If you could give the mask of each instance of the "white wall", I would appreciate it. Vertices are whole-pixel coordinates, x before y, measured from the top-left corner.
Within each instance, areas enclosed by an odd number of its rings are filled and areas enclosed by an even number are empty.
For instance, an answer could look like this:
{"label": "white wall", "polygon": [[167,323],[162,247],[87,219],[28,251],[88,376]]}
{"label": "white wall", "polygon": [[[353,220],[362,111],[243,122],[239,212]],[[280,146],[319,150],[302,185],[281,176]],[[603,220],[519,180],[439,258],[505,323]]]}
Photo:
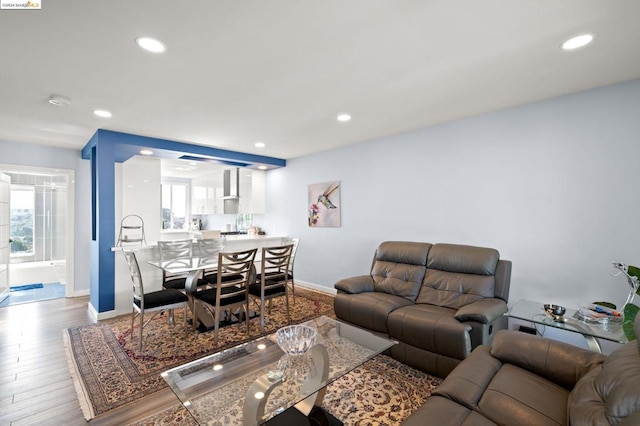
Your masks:
{"label": "white wall", "polygon": [[[287,167],[267,172],[267,212],[264,227],[271,233],[301,237],[296,263],[296,279],[329,288],[340,278],[368,273],[376,245],[385,240],[405,240],[456,243],[493,247],[513,263],[510,303],[522,298],[562,304],[576,309],[578,303],[605,299],[621,305],[628,291],[626,281],[608,276],[611,260],[640,265],[640,169],[640,79],[629,82],[362,143],[341,149],[287,161]],[[341,180],[342,224],[340,228],[308,228],[307,223],[307,184]],[[367,119],[353,112],[352,127]]]}
{"label": "white wall", "polygon": [[74,235],[74,251],[75,255],[73,261],[74,279],[74,295],[89,295],[91,223],[91,180],[90,161],[82,160],[80,150],[57,148],[37,144],[17,143],[0,140],[0,163],[15,166],[24,166],[71,170],[75,172]]}

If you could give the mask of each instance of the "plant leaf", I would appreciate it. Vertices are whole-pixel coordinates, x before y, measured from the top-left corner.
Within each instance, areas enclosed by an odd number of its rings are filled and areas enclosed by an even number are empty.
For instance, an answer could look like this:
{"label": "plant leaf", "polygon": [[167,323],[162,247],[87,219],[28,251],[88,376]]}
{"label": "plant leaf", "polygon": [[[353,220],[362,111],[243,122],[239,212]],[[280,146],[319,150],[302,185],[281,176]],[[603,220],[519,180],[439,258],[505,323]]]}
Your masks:
{"label": "plant leaf", "polygon": [[[628,275],[633,276],[635,276],[640,282],[640,268],[635,266],[629,265],[628,266]],[[640,297],[640,287],[636,290],[636,295],[637,293]]]}
{"label": "plant leaf", "polygon": [[617,306],[614,304],[610,302],[598,301],[594,302],[591,304],[603,306],[614,310],[617,310]]}
{"label": "plant leaf", "polygon": [[624,318],[622,326],[625,335],[629,341],[635,340],[636,338],[634,331],[634,323],[636,316],[640,310],[640,308],[636,305],[630,303],[624,306]]}

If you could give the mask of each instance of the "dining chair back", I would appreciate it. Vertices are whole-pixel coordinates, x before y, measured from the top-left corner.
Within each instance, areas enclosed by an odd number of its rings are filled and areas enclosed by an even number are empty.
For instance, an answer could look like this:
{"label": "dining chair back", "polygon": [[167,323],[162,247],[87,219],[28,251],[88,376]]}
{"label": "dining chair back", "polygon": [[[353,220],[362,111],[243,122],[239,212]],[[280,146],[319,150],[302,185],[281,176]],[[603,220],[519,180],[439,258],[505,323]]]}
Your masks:
{"label": "dining chair back", "polygon": [[[135,252],[130,250],[122,250],[131,276],[133,288],[133,299],[131,329],[131,337],[133,340],[135,317],[140,316],[140,324],[139,349],[142,350],[143,342],[143,328],[160,312],[166,310],[170,310],[170,323],[173,323],[173,310],[177,308],[184,308],[184,318],[186,324],[186,309],[188,298],[180,291],[173,289],[165,289],[148,293],[145,293],[142,277]],[[145,312],[155,314],[144,323]]]}
{"label": "dining chair back", "polygon": [[255,281],[249,287],[249,296],[259,305],[260,323],[261,332],[264,332],[264,318],[265,304],[269,302],[269,315],[271,312],[271,300],[280,297],[284,297],[286,306],[287,323],[290,323],[290,314],[288,293],[289,289],[289,267],[291,260],[293,248],[293,243],[288,245],[273,247],[263,247],[262,252],[260,272],[257,276]]}
{"label": "dining chair back", "polygon": [[217,280],[214,288],[205,289],[191,294],[194,303],[192,328],[196,329],[198,325],[198,314],[200,307],[208,310],[214,321],[214,343],[217,343],[220,324],[232,324],[236,319],[239,324],[244,317],[249,335],[249,306],[248,285],[255,275],[254,270],[254,262],[257,249],[236,252],[218,252],[218,259]]}
{"label": "dining chair back", "polygon": [[289,268],[288,272],[289,284],[291,288],[291,292],[293,300],[293,304],[295,305],[295,298],[296,296],[295,291],[294,268],[294,264],[297,251],[300,239],[298,238],[283,238],[282,242],[284,246],[285,245],[292,244],[293,246]]}
{"label": "dining chair back", "polygon": [[160,260],[164,267],[173,267],[177,268],[182,267],[190,267],[193,256],[193,244],[191,239],[186,239],[182,240],[158,241],[158,245]]}
{"label": "dining chair back", "polygon": [[[193,260],[193,245],[192,240],[188,239],[182,240],[158,241],[158,248],[160,263],[163,268],[163,287],[185,291],[185,285],[188,272],[176,272],[174,273],[167,271],[167,268],[191,268]],[[198,279],[197,287],[208,284],[204,280]]]}
{"label": "dining chair back", "polygon": [[[210,238],[206,239],[202,239],[198,240],[198,253],[201,264],[213,264],[217,265],[219,253],[224,251],[224,238]],[[203,270],[203,279],[209,284],[214,286],[217,282],[217,267]]]}

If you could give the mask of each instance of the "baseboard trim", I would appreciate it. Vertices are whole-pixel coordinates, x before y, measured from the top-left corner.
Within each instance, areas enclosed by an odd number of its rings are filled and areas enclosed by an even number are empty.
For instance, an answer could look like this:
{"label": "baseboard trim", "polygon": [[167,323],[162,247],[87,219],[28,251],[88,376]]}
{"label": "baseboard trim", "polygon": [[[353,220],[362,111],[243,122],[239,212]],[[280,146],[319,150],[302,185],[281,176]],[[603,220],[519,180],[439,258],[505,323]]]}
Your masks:
{"label": "baseboard trim", "polygon": [[94,321],[96,321],[108,319],[118,316],[117,312],[114,310],[103,312],[98,313],[90,302],[88,304],[88,310],[91,317]]}
{"label": "baseboard trim", "polygon": [[331,288],[324,286],[308,282],[297,280],[296,279],[295,284],[295,285],[313,290],[324,293],[328,294],[335,295],[337,294],[337,290],[335,288]]}

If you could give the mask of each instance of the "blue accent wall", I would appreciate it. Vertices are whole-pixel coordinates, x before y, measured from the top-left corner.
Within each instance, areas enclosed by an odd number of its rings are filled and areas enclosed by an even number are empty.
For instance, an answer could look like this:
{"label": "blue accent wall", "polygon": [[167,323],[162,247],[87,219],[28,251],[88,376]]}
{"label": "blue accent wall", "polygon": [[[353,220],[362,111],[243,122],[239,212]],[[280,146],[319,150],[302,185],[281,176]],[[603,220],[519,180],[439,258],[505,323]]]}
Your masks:
{"label": "blue accent wall", "polygon": [[163,158],[180,158],[186,155],[200,157],[202,161],[239,162],[246,164],[248,168],[255,168],[259,165],[265,165],[271,168],[286,167],[286,160],[225,150],[161,139],[104,130],[98,130],[82,150],[82,159],[91,160],[92,195],[91,200],[92,230],[90,286],[90,302],[98,313],[107,312],[115,309],[115,253],[110,250],[115,244],[116,225],[115,220],[115,163],[122,162],[140,153],[140,149],[149,149],[154,152],[153,156]]}

